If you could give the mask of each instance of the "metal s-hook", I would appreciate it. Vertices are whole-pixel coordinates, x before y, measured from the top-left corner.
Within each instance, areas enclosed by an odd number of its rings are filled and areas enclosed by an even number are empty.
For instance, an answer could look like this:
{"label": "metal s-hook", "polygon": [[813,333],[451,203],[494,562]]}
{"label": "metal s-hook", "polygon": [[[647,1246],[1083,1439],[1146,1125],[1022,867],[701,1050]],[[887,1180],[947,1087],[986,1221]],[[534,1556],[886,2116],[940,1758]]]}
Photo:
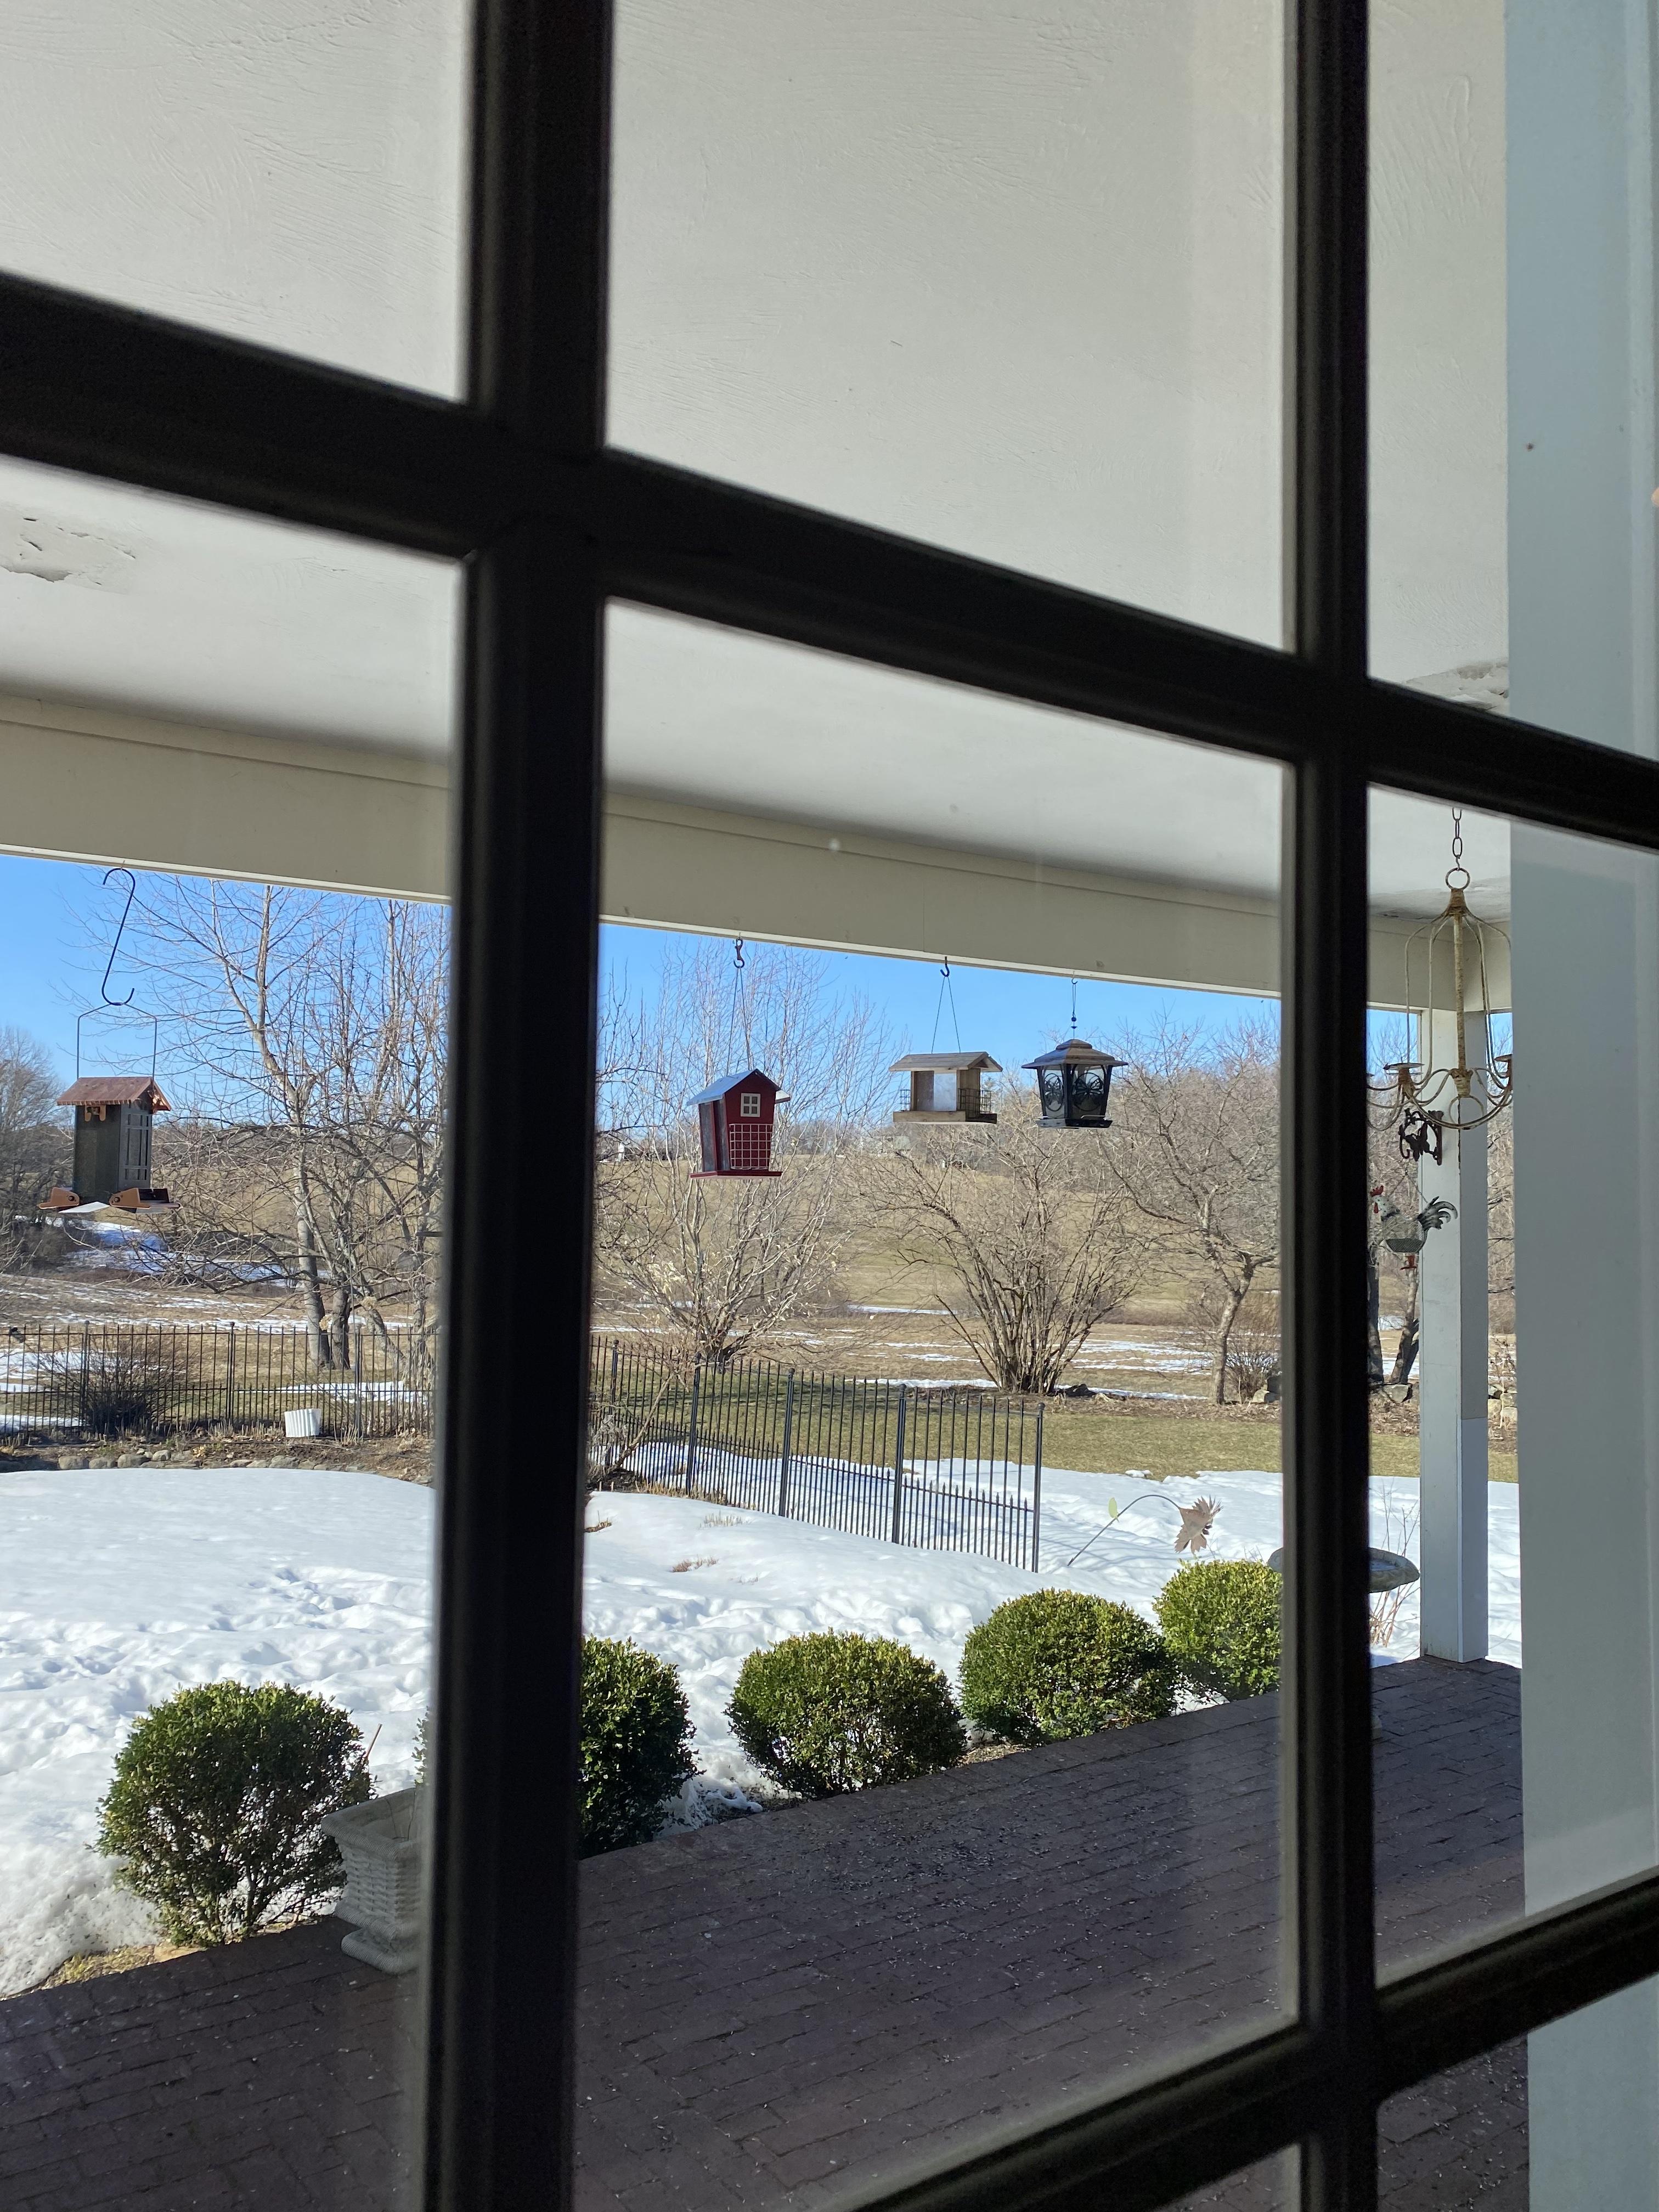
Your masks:
{"label": "metal s-hook", "polygon": [[957,1052],[961,1050],[959,1026],[955,1002],[951,967],[947,955],[943,961],[939,971],[941,980],[939,996],[936,1004],[933,1029],[929,1048],[931,1052],[937,1048],[939,1024],[948,994]]}
{"label": "metal s-hook", "polygon": [[733,985],[732,1006],[728,1020],[728,1055],[735,1045],[737,1030],[741,1021],[744,1053],[752,1060],[751,1026],[744,975],[746,965],[744,939],[739,936],[733,939]]}
{"label": "metal s-hook", "polygon": [[137,885],[136,876],[130,868],[113,866],[106,871],[102,882],[106,885],[112,876],[124,875],[129,883],[126,899],[100,984],[100,995],[105,1004],[112,1006],[125,1007],[131,1003],[135,992],[131,990],[124,999],[115,999],[109,994],[107,987],[136,893]]}

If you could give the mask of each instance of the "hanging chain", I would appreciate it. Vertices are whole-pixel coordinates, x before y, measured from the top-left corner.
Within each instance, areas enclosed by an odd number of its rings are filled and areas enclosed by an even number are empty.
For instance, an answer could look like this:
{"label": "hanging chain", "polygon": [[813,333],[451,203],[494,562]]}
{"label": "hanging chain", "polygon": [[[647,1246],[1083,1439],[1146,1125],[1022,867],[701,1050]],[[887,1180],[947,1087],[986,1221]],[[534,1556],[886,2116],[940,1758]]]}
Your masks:
{"label": "hanging chain", "polygon": [[[1453,833],[1451,843],[1452,865],[1444,879],[1449,889],[1467,889],[1471,878],[1462,860],[1463,842],[1462,830],[1462,810],[1455,806],[1453,810]],[[1462,876],[1462,884],[1454,884],[1453,878]]]}
{"label": "hanging chain", "polygon": [[1075,1037],[1077,1030],[1077,979],[1074,974],[1071,979],[1071,1017],[1070,1024],[1072,1036]]}

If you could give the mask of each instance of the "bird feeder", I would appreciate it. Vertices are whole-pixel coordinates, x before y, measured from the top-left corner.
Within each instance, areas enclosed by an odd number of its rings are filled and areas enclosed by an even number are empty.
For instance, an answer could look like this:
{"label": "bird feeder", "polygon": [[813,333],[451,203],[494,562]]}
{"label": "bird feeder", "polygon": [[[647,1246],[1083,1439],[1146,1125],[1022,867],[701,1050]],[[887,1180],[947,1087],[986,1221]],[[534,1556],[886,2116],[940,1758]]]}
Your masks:
{"label": "bird feeder", "polygon": [[764,1177],[781,1173],[772,1165],[775,1106],[781,1096],[778,1084],[757,1068],[720,1077],[693,1101],[698,1115],[701,1164],[694,1175],[708,1177]]}
{"label": "bird feeder", "polygon": [[894,1122],[996,1122],[997,1115],[983,1108],[981,1095],[981,1075],[1001,1073],[1000,1066],[988,1053],[957,1053],[949,1054],[912,1054],[893,1063],[889,1073],[908,1074],[909,1098],[908,1107],[893,1111]]}
{"label": "bird feeder", "polygon": [[1073,1036],[1061,1046],[1024,1065],[1036,1074],[1041,1107],[1040,1127],[1056,1128],[1105,1128],[1112,1126],[1106,1112],[1112,1071],[1124,1062]]}
{"label": "bird feeder", "polygon": [[74,1108],[73,1158],[74,1192],[55,1191],[43,1210],[64,1211],[67,1205],[109,1204],[133,1212],[161,1210],[172,1206],[166,1190],[151,1185],[153,1115],[172,1109],[152,1075],[79,1078],[56,1102]]}

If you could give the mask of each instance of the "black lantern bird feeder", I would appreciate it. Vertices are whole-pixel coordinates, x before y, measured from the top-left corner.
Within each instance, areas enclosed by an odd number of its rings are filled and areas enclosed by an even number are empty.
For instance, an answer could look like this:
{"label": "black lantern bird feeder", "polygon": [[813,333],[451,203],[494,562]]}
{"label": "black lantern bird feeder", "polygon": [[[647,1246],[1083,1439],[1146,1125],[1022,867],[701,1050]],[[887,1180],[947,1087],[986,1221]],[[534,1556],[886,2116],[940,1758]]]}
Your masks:
{"label": "black lantern bird feeder", "polygon": [[1024,1065],[1036,1074],[1041,1107],[1040,1126],[1044,1127],[1103,1129],[1111,1126],[1107,1109],[1112,1071],[1124,1062],[1073,1036],[1064,1044]]}

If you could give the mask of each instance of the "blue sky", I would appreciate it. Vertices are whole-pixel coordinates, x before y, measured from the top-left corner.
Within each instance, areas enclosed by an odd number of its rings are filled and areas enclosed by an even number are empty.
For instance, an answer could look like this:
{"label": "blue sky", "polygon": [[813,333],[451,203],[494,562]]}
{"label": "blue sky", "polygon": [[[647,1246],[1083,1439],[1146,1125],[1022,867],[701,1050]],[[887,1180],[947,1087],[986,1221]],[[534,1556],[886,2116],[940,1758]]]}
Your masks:
{"label": "blue sky", "polygon": [[[957,1049],[985,1050],[1011,1072],[1069,1030],[1071,1009],[1071,979],[958,966],[951,969],[949,993],[940,1006],[940,968],[933,962],[849,954],[820,953],[832,984],[876,1001],[896,1035],[896,1052]],[[1180,1025],[1218,1030],[1246,1018],[1277,1012],[1277,1002],[1218,994],[1161,989],[1081,978],[1078,986],[1078,1035],[1106,1049],[1131,1032],[1152,1028],[1165,1012]],[[675,933],[639,927],[608,927],[602,933],[602,956],[612,977],[635,992],[650,988],[667,952],[687,941]]]}
{"label": "blue sky", "polygon": [[[24,1028],[49,1048],[67,1084],[74,1071],[76,1015],[88,1003],[96,1004],[103,958],[90,942],[102,907],[101,868],[0,855],[0,1022]],[[832,981],[877,1001],[898,1039],[896,1050],[954,1049],[958,1031],[964,1049],[985,1049],[1011,1071],[1047,1045],[1070,1024],[1070,980],[957,966],[942,1009],[939,967],[931,962],[828,953],[821,955]],[[1176,1021],[1216,1028],[1270,1008],[1272,1002],[1212,994],[1159,990],[1082,979],[1078,988],[1078,1034],[1103,1047],[1154,1024],[1165,1011]],[[602,954],[612,975],[635,990],[652,987],[664,957],[683,939],[665,932],[617,926],[602,932]],[[102,1020],[87,1024],[86,1065],[94,1068],[149,1049],[148,1035]],[[134,984],[118,964],[110,988],[118,996]]]}
{"label": "blue sky", "polygon": [[[94,959],[87,943],[89,921],[97,913],[103,869],[61,862],[0,855],[0,1024],[19,1026],[47,1047],[66,1084],[74,1074],[76,1013],[89,1001],[96,1004],[103,962]],[[95,1065],[96,1044],[141,1043],[147,1063],[149,1039],[106,1024],[87,1024],[88,1064]],[[132,984],[112,976],[110,988],[118,997]]]}

